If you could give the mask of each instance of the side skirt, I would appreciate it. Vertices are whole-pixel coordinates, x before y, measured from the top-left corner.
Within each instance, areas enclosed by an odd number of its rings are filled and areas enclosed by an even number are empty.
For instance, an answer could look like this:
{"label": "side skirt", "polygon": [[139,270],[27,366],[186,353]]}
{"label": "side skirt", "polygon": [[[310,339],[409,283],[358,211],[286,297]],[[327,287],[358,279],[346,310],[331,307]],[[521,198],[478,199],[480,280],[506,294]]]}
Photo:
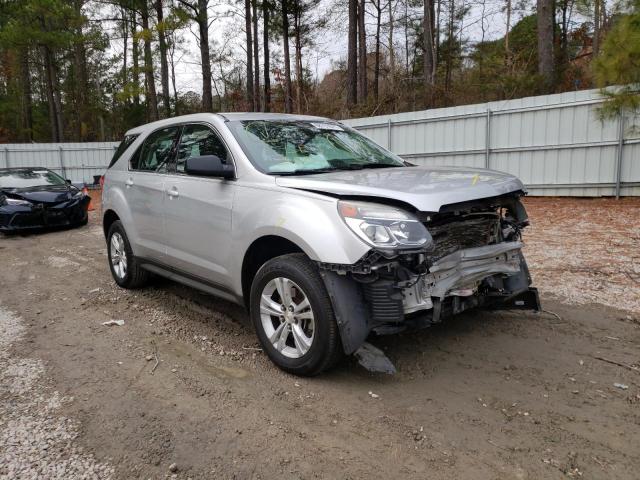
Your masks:
{"label": "side skirt", "polygon": [[225,287],[215,284],[207,280],[152,261],[145,259],[140,259],[141,265],[145,270],[201,291],[240,305],[244,305],[240,298]]}

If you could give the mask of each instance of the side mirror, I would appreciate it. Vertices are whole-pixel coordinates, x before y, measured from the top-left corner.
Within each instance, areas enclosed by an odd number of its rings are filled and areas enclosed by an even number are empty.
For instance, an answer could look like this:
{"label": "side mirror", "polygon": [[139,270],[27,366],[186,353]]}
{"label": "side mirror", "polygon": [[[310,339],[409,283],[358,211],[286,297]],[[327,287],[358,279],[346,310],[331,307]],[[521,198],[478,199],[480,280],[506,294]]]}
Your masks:
{"label": "side mirror", "polygon": [[70,185],[72,184],[72,180],[70,179],[66,179],[65,182]]}
{"label": "side mirror", "polygon": [[223,163],[219,157],[215,155],[202,155],[188,158],[185,163],[185,173],[192,175],[219,177],[227,179],[231,179],[235,178],[235,173],[233,165]]}

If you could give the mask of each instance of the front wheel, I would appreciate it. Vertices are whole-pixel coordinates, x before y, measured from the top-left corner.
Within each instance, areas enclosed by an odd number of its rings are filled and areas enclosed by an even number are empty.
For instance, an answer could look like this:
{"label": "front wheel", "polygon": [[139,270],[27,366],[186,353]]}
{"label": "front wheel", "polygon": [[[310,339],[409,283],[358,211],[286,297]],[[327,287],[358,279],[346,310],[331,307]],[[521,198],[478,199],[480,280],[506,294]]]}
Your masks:
{"label": "front wheel", "polygon": [[252,284],[250,303],[251,317],[260,342],[270,359],[280,368],[290,373],[307,376],[317,375],[334,365],[342,357],[342,348],[331,302],[316,266],[303,254],[290,254],[275,258],[264,264],[257,273]]}

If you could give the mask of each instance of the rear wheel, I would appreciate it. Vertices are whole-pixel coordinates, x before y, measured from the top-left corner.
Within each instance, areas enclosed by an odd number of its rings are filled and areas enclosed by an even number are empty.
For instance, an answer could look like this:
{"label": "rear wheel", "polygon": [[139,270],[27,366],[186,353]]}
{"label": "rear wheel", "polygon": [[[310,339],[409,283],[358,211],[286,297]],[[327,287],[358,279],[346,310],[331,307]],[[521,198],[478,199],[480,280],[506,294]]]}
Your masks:
{"label": "rear wheel", "polygon": [[120,220],[113,223],[109,229],[107,237],[107,245],[110,270],[114,279],[119,286],[128,289],[139,288],[143,286],[147,283],[149,277],[149,273],[141,267],[138,260],[133,254],[128,238]]}
{"label": "rear wheel", "polygon": [[334,365],[342,357],[342,348],[340,342],[338,329],[329,297],[315,265],[303,254],[291,254],[274,258],[261,267],[253,281],[250,302],[251,317],[261,344],[272,361],[280,368],[293,374],[309,376],[316,375]]}

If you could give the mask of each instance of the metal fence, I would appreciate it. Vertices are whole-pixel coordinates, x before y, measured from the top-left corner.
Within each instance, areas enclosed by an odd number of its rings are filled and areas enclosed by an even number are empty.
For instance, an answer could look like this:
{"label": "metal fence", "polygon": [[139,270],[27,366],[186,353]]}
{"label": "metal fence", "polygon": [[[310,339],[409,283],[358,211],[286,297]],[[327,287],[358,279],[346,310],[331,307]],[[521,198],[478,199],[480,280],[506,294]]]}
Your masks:
{"label": "metal fence", "polygon": [[0,167],[45,167],[57,172],[66,179],[70,179],[74,182],[94,183],[94,176],[102,175],[106,169],[118,143],[108,142],[96,142],[94,143],[53,143],[31,144],[12,144],[0,145]]}
{"label": "metal fence", "polygon": [[629,115],[606,121],[599,120],[597,109],[603,100],[598,90],[583,91],[497,102],[348,120],[343,121],[413,163],[432,166],[447,165],[490,168],[515,174],[523,181],[532,195],[597,196],[640,195],[640,116]]}
{"label": "metal fence", "polygon": [[[596,111],[603,100],[597,90],[591,90],[489,103],[348,120],[343,122],[353,126],[377,142],[412,162],[424,165],[447,165],[490,168],[515,174],[522,179],[531,195],[599,196],[640,195],[640,116],[628,116],[601,122]],[[118,143],[99,143],[29,144],[0,145],[0,166],[38,166],[50,168],[75,182],[93,183],[93,176],[103,174]]]}

